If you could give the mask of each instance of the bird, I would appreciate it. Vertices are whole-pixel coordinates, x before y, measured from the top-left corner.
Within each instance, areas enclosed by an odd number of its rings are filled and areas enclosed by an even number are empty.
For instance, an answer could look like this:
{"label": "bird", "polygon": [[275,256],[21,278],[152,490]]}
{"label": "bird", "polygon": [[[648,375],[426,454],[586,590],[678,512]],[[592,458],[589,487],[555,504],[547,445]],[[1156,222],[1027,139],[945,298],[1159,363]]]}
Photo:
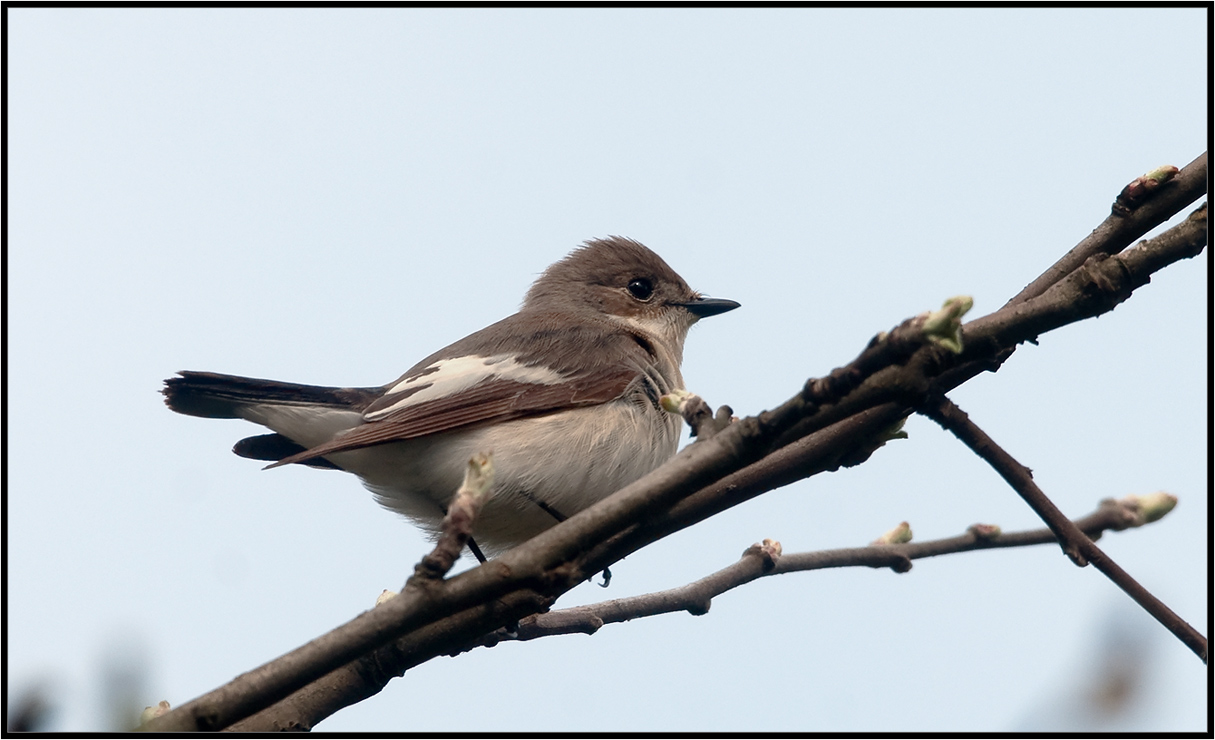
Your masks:
{"label": "bird", "polygon": [[237,441],[232,451],[241,457],[270,462],[269,469],[293,464],[346,471],[357,476],[380,504],[405,516],[434,539],[471,456],[492,452],[495,482],[473,525],[470,547],[480,561],[516,546],[649,473],[676,453],[682,419],[662,409],[660,398],[685,386],[681,368],[685,337],[697,320],[739,308],[739,302],[696,293],[661,257],[636,240],[615,236],[589,240],[543,271],[528,290],[518,312],[445,347],[418,362],[397,379],[380,387],[328,387],[186,370],[164,381],[164,400],[172,411],[196,417],[245,419],[271,431]]}

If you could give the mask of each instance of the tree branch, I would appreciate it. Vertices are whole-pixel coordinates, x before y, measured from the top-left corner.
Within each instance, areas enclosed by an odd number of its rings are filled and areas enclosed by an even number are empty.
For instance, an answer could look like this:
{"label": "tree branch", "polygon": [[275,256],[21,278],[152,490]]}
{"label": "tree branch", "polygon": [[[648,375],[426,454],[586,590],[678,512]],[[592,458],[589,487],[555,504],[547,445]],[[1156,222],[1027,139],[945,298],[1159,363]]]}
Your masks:
{"label": "tree branch", "polygon": [[959,408],[944,397],[923,406],[918,410],[952,433],[980,457],[991,465],[1046,523],[1070,559],[1081,568],[1091,563],[1138,603],[1150,614],[1200,657],[1203,662],[1207,662],[1207,639],[1134,579],[1107,555],[1078,527],[1064,515],[1033,481],[1031,472],[1000,447]]}
{"label": "tree branch", "polygon": [[[1091,257],[1098,254],[1114,254],[1120,252],[1141,236],[1166,221],[1206,192],[1208,152],[1204,152],[1159,187],[1153,188],[1147,196],[1136,203],[1132,211],[1121,213],[1112,207],[1111,214],[1081,242],[1014,297],[1005,305],[1015,305],[1038,296],[1079,267]],[[1123,192],[1145,178],[1141,177],[1132,182]]]}
{"label": "tree branch", "polygon": [[[492,646],[502,641],[524,641],[555,635],[580,633],[592,634],[605,624],[617,623],[657,614],[686,611],[694,615],[706,614],[714,597],[763,577],[832,568],[856,567],[889,568],[900,573],[910,571],[912,560],[986,549],[1024,547],[1058,542],[1057,535],[1049,528],[1006,533],[991,525],[975,524],[959,536],[915,543],[847,548],[781,555],[779,544],[767,540],[746,550],[739,561],[704,578],[684,586],[658,592],[555,611],[526,618],[520,622],[515,637],[501,630],[481,638],[468,647]],[[1145,515],[1144,496],[1119,499],[1104,499],[1094,512],[1071,523],[1095,541],[1105,532],[1139,527],[1163,517],[1163,512],[1153,518]]]}

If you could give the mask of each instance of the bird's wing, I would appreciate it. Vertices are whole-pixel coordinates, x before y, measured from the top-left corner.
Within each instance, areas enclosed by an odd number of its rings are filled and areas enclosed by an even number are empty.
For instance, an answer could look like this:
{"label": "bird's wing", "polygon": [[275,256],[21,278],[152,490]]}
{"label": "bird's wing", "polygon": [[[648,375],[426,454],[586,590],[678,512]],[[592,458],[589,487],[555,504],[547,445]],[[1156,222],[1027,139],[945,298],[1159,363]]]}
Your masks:
{"label": "bird's wing", "polygon": [[328,442],[282,459],[268,468],[307,461],[330,454],[428,435],[481,424],[496,423],[568,409],[606,403],[621,397],[635,381],[650,386],[640,369],[623,364],[612,365],[576,374],[558,372],[546,367],[525,365],[506,355],[487,357],[470,355],[436,362],[401,379],[362,412],[365,423],[340,434]]}

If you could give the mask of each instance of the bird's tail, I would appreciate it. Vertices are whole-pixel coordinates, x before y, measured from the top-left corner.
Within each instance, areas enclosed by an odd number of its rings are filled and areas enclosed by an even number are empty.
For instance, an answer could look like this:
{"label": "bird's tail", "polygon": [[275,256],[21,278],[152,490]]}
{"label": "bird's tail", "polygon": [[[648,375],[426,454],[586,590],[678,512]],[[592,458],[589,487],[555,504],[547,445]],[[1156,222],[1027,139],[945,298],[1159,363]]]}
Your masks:
{"label": "bird's tail", "polygon": [[163,390],[166,406],[179,413],[206,418],[244,418],[240,411],[243,407],[256,404],[294,406],[329,407],[359,411],[376,398],[381,389],[365,388],[347,388],[316,386],[206,372],[180,371],[177,377],[167,379]]}
{"label": "bird's tail", "polygon": [[[167,407],[179,413],[206,418],[239,418],[265,423],[259,417],[266,417],[266,407],[303,407],[319,411],[327,408],[342,411],[360,412],[383,392],[378,388],[350,388],[315,386],[206,372],[182,371],[175,377],[167,379],[162,390]],[[233,448],[233,452],[242,457],[260,460],[277,461],[304,451],[306,447],[279,433],[242,438]],[[327,460],[318,459],[306,463],[316,467],[338,467]],[[260,414],[248,413],[260,410]]]}

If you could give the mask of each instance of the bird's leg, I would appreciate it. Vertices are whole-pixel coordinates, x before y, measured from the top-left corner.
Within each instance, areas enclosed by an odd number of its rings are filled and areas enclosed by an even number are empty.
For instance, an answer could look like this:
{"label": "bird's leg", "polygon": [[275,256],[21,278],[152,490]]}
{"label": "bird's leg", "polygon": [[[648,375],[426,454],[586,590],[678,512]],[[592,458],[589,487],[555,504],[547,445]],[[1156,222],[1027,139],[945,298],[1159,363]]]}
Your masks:
{"label": "bird's leg", "polygon": [[472,554],[476,557],[479,563],[485,563],[487,559],[473,538],[469,537],[467,541],[467,545]]}
{"label": "bird's leg", "polygon": [[[555,519],[559,523],[564,521],[568,518],[545,502],[537,498],[527,491],[520,491],[521,494]],[[608,588],[612,576],[610,568],[605,568],[602,573],[604,578],[603,583],[599,584],[602,588]]]}

